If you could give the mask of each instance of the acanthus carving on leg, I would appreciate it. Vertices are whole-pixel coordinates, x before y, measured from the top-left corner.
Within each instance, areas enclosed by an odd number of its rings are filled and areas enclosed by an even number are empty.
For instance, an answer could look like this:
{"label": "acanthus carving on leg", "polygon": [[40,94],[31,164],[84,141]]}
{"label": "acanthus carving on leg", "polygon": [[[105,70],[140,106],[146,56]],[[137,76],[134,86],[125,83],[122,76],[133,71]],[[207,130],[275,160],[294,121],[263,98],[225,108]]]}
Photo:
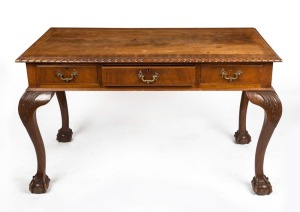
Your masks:
{"label": "acanthus carving on leg", "polygon": [[59,104],[60,108],[62,121],[62,125],[61,129],[59,129],[57,136],[57,140],[60,142],[70,142],[72,139],[72,133],[73,135],[72,129],[69,128],[69,120],[68,107],[66,97],[66,95],[64,91],[57,91],[56,94]]}
{"label": "acanthus carving on leg", "polygon": [[247,109],[249,100],[247,96],[245,91],[242,92],[242,93],[240,105],[239,118],[239,128],[235,133],[234,137],[237,144],[246,144],[250,143],[251,139],[251,137],[248,133],[247,129],[246,128],[246,121]]}
{"label": "acanthus carving on leg", "polygon": [[28,91],[23,94],[20,100],[18,109],[20,117],[33,143],[36,152],[37,160],[37,172],[30,183],[29,188],[32,193],[45,193],[48,188],[50,180],[46,174],[46,158],[44,145],[38,126],[36,118],[36,112],[37,108],[48,103],[54,95],[54,92],[40,92]]}
{"label": "acanthus carving on leg", "polygon": [[272,191],[272,187],[268,179],[264,174],[263,168],[265,152],[270,139],[281,117],[282,113],[282,105],[280,100],[275,91],[271,90],[272,91],[246,91],[247,96],[252,103],[257,105],[263,108],[265,112],[265,116],[263,126],[259,138],[256,150],[255,161],[255,176],[252,181],[252,185],[253,189],[256,194],[263,195],[270,194]]}

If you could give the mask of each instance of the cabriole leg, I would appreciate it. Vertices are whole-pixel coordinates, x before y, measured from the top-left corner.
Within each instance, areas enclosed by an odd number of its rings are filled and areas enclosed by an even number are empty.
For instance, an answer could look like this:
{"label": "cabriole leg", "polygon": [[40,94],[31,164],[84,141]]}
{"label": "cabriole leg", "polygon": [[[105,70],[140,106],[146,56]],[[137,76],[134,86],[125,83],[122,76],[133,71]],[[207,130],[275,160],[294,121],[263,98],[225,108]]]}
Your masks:
{"label": "cabriole leg", "polygon": [[66,97],[66,95],[64,91],[57,91],[56,94],[59,104],[60,108],[62,121],[62,125],[61,129],[59,129],[57,136],[57,140],[60,142],[70,142],[72,139],[72,133],[73,135],[72,129],[69,128],[69,120],[68,107]]}
{"label": "cabriole leg", "polygon": [[248,98],[252,103],[257,105],[263,108],[265,112],[265,116],[263,125],[258,141],[255,158],[255,176],[252,181],[252,186],[255,193],[259,195],[264,195],[272,193],[272,187],[268,179],[264,174],[263,168],[264,160],[266,149],[274,130],[276,127],[281,117],[282,113],[282,105],[280,100],[275,91],[247,91],[246,94]]}
{"label": "cabriole leg", "polygon": [[20,100],[18,109],[20,117],[31,139],[35,149],[37,158],[37,173],[33,178],[29,186],[29,190],[33,193],[44,193],[48,190],[50,180],[46,174],[46,158],[44,145],[38,126],[36,118],[36,112],[37,108],[48,103],[54,95],[54,92],[40,92],[26,91],[23,95]]}
{"label": "cabriole leg", "polygon": [[239,120],[239,127],[234,136],[237,144],[246,144],[250,143],[251,139],[251,137],[246,129],[246,119],[248,104],[249,100],[247,96],[245,91],[242,92],[242,93],[240,105]]}

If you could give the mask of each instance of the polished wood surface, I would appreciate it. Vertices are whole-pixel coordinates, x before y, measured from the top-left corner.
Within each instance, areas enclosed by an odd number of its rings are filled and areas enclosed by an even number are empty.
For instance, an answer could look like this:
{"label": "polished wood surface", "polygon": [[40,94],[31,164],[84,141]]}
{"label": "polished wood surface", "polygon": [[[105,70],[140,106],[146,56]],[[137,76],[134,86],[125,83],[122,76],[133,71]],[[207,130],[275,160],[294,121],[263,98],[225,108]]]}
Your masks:
{"label": "polished wood surface", "polygon": [[72,140],[72,131],[69,127],[69,116],[65,91],[73,90],[102,91],[118,91],[133,90],[145,91],[176,90],[180,91],[205,90],[237,90],[242,91],[239,118],[239,127],[234,136],[237,144],[249,144],[251,138],[246,128],[247,109],[249,101],[265,110],[265,119],[258,142],[255,157],[255,176],[252,181],[253,190],[256,194],[263,195],[270,194],[273,188],[264,173],[263,166],[266,149],[274,130],[279,122],[282,111],[281,103],[272,85],[272,78],[273,62],[282,61],[254,28],[158,29],[131,29],[77,28],[50,28],[41,38],[19,57],[16,61],[26,63],[28,82],[28,87],[21,99],[19,105],[19,111],[20,117],[32,140],[37,156],[38,167],[37,172],[30,184],[30,192],[35,193],[45,193],[49,185],[50,180],[46,174],[46,159],[43,141],[38,128],[35,115],[37,108],[49,102],[54,94],[56,93],[60,107],[62,119],[62,126],[57,135],[57,141],[62,142],[68,142]]}
{"label": "polished wood surface", "polygon": [[264,174],[263,168],[264,166],[264,159],[267,146],[274,131],[281,117],[282,113],[282,105],[280,100],[275,91],[264,91],[254,92],[248,91],[246,93],[249,100],[254,104],[259,106],[263,108],[265,112],[265,116],[263,125],[258,141],[255,158],[255,176],[252,181],[252,185],[254,192],[261,195],[270,194],[272,191],[272,187],[268,179]]}
{"label": "polished wood surface", "polygon": [[[186,85],[188,90],[259,90],[271,89],[272,69],[272,63],[281,60],[254,28],[226,28],[204,29],[145,29],[69,28],[50,28],[42,37],[15,61],[20,62],[26,62],[29,84],[29,90],[34,91],[53,90],[51,91],[64,90],[135,90],[139,87],[145,86],[139,90],[181,90],[180,86]],[[143,84],[135,73],[138,69],[153,71],[161,76],[153,83]],[[229,81],[222,74],[223,70],[230,79],[238,71],[242,71],[237,79]],[[193,79],[188,66],[194,67],[195,72]],[[158,69],[163,69],[162,65],[166,66],[163,71]],[[170,71],[171,67],[177,70]],[[66,77],[72,80],[65,81]],[[72,77],[73,72],[77,75]],[[58,76],[60,72],[62,77]],[[179,69],[183,66],[187,67]]]}
{"label": "polished wood surface", "polygon": [[[104,86],[195,86],[196,80],[195,82],[196,66],[104,66],[102,68],[103,78],[102,76]],[[144,79],[139,78],[140,73]],[[153,82],[150,81],[154,78]]]}
{"label": "polished wood surface", "polygon": [[57,140],[60,142],[70,142],[72,138],[72,133],[73,135],[72,129],[69,128],[69,117],[67,101],[65,92],[63,91],[57,91],[56,94],[59,104],[61,112],[62,123],[62,127],[59,130],[57,136]]}
{"label": "polished wood surface", "polygon": [[247,111],[249,100],[245,91],[242,92],[242,93],[240,105],[239,120],[239,124],[238,131],[236,131],[235,135],[234,135],[236,143],[239,144],[247,144],[251,142],[251,137],[248,132],[246,127],[246,123]]}
{"label": "polished wood surface", "polygon": [[58,84],[63,84],[63,85],[68,83],[68,81],[64,81],[56,74],[61,71],[63,79],[64,78],[69,78],[74,71],[78,74],[71,81],[72,84],[80,84],[78,85],[87,84],[97,84],[98,82],[98,75],[97,68],[95,65],[73,66],[67,65],[69,66],[62,66],[42,65],[36,65],[37,82],[35,82],[39,85],[44,85],[51,84],[49,85]]}
{"label": "polished wood surface", "polygon": [[[272,89],[271,85],[272,77],[272,63],[207,63],[197,64],[193,63],[185,64],[166,64],[160,65],[156,64],[140,64],[130,65],[126,64],[122,65],[78,63],[78,64],[71,63],[67,64],[27,63],[27,69],[29,84],[28,90],[35,91],[52,90],[50,91],[65,90],[133,90],[139,89],[142,90],[181,90],[180,86],[186,86],[185,90],[261,90]],[[152,83],[144,83],[139,77],[140,70],[145,77],[145,80],[152,78],[154,73],[157,73],[159,77]],[[237,71],[241,74],[235,77]],[[77,75],[73,76],[74,72]]]}
{"label": "polished wood surface", "polygon": [[39,130],[36,118],[36,112],[37,108],[48,103],[54,95],[54,92],[25,92],[19,101],[19,105],[18,109],[20,117],[33,143],[36,152],[37,162],[37,172],[29,186],[29,190],[33,193],[45,193],[48,188],[50,180],[46,174],[46,156],[44,144]]}
{"label": "polished wood surface", "polygon": [[180,63],[186,63],[193,62],[197,63],[208,62],[269,62],[282,61],[254,28],[211,28],[203,29],[199,28],[173,29],[123,29],[91,28],[50,28],[42,37],[17,59],[18,62],[25,62],[29,63],[33,62],[62,63],[82,62],[101,63],[159,63],[163,62]]}

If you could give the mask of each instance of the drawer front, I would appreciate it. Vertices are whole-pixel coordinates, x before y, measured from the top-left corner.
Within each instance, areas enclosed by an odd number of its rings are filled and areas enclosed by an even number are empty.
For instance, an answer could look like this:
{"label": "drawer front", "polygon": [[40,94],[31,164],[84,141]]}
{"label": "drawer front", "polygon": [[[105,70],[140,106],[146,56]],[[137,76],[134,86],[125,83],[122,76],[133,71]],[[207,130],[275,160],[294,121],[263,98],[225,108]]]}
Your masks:
{"label": "drawer front", "polygon": [[62,84],[67,86],[69,85],[71,86],[75,84],[96,84],[98,83],[98,79],[97,66],[88,66],[90,65],[84,66],[71,66],[73,65],[67,66],[69,65],[63,66],[65,65],[59,66],[39,65],[36,67],[37,79],[37,84],[51,84],[53,85],[58,84]]}
{"label": "drawer front", "polygon": [[104,86],[195,86],[195,74],[196,66],[103,66],[102,69],[102,77]]}
{"label": "drawer front", "polygon": [[263,65],[231,65],[215,64],[217,65],[211,64],[206,65],[201,65],[200,87],[207,88],[234,88],[232,89],[238,88],[257,87],[257,88],[261,87],[261,76]]}

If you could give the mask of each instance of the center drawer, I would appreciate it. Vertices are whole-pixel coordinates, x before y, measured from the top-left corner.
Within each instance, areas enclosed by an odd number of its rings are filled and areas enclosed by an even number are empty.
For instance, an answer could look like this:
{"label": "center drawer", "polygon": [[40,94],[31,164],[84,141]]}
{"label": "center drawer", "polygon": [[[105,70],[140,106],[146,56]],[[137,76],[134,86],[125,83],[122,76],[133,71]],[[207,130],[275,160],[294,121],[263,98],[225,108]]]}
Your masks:
{"label": "center drawer", "polygon": [[104,86],[194,86],[195,82],[195,74],[196,66],[102,66],[102,82]]}

